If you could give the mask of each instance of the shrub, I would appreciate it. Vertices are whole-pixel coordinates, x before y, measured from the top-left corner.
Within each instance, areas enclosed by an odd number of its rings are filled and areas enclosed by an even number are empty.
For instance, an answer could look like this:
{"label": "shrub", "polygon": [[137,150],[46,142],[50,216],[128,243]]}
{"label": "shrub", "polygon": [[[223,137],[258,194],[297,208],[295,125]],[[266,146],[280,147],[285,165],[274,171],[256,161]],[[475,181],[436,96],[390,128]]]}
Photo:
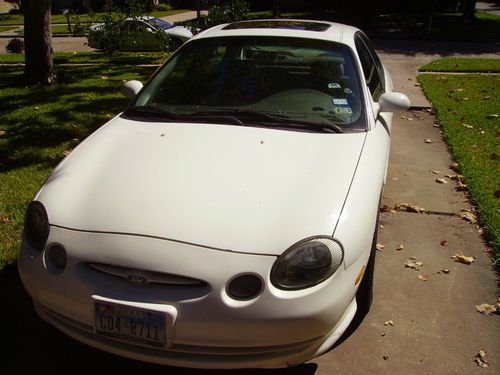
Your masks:
{"label": "shrub", "polygon": [[24,42],[23,40],[18,38],[14,38],[9,41],[6,47],[6,51],[10,53],[23,53],[24,51]]}
{"label": "shrub", "polygon": [[234,0],[225,5],[220,3],[219,1],[215,1],[213,5],[209,9],[207,15],[204,15],[194,20],[186,22],[186,27],[189,27],[193,33],[196,33],[209,28],[220,24],[233,22],[247,19],[249,10],[249,5],[245,1],[239,0]]}
{"label": "shrub", "polygon": [[154,8],[158,11],[170,11],[172,9],[170,5],[166,4],[159,4]]}

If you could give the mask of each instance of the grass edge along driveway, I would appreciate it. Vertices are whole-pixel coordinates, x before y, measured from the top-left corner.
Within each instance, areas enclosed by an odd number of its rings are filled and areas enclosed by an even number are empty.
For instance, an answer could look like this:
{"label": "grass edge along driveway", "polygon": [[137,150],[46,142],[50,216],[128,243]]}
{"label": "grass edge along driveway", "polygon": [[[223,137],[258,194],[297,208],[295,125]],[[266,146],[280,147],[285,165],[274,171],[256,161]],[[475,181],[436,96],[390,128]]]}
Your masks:
{"label": "grass edge along driveway", "polygon": [[478,211],[480,224],[486,229],[485,237],[491,246],[498,264],[500,257],[500,189],[498,176],[500,176],[500,109],[498,105],[500,101],[500,74],[479,74],[475,72],[500,71],[500,59],[444,59],[422,66],[426,70],[451,71],[454,66],[461,72],[471,72],[464,74],[419,74],[418,79],[434,108],[444,139],[447,143],[453,158],[457,162],[473,203]]}

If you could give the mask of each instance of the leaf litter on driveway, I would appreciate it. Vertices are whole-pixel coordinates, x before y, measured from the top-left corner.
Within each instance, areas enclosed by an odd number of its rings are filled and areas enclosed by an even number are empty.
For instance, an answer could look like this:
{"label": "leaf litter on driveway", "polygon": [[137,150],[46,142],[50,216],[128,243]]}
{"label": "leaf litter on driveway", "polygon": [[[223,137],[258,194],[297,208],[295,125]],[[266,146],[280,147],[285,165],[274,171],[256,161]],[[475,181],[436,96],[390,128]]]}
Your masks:
{"label": "leaf litter on driveway", "polygon": [[461,252],[459,253],[454,254],[456,255],[451,256],[452,259],[459,263],[469,265],[476,260],[475,259],[473,256],[466,256]]}
{"label": "leaf litter on driveway", "polygon": [[474,361],[479,367],[484,368],[488,368],[489,366],[488,360],[487,362],[485,358],[486,354],[487,353],[483,350],[479,350],[479,352],[477,353],[475,358]]}
{"label": "leaf litter on driveway", "polygon": [[486,315],[490,315],[496,312],[497,312],[497,308],[493,305],[488,304],[486,303],[482,303],[484,304],[476,305],[476,311],[482,314]]}

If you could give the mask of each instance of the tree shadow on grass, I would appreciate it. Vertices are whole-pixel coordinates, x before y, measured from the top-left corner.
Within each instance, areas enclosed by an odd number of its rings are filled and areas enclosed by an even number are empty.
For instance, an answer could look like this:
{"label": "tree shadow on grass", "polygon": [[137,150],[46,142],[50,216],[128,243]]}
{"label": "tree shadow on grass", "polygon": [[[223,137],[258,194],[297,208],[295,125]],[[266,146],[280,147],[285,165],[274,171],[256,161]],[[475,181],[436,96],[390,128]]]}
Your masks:
{"label": "tree shadow on grass", "polygon": [[0,270],[0,299],[4,301],[1,338],[6,345],[7,352],[4,358],[3,373],[12,374],[24,373],[30,370],[34,370],[40,373],[47,371],[52,372],[56,369],[73,369],[69,372],[87,370],[101,370],[108,369],[120,374],[151,374],[166,373],[174,375],[313,375],[317,368],[317,364],[306,364],[286,369],[270,370],[206,370],[188,369],[157,365],[131,360],[103,352],[80,343],[66,336],[39,318],[33,308],[31,299],[24,289],[18,273],[17,264],[13,263]]}
{"label": "tree shadow on grass", "polygon": [[55,166],[64,156],[64,148],[72,148],[112,117],[125,108],[129,100],[118,93],[123,79],[139,78],[145,80],[155,70],[151,68],[130,68],[124,72],[123,67],[65,67],[61,71],[62,82],[52,87],[41,87],[9,89],[18,86],[23,72],[18,68],[2,68],[0,71],[4,79],[0,81],[0,89],[5,89],[0,101],[0,120],[4,134],[0,141],[0,171],[8,171],[36,164]]}

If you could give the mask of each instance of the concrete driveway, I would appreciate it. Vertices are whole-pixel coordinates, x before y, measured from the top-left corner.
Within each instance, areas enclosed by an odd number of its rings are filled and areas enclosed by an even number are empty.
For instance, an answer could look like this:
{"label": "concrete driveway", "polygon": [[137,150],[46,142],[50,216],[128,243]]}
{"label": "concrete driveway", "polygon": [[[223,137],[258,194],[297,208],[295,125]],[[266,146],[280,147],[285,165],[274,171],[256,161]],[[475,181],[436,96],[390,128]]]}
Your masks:
{"label": "concrete driveway", "polygon": [[[495,304],[498,281],[492,267],[491,259],[476,226],[453,215],[461,209],[471,209],[466,194],[455,190],[453,184],[436,184],[435,179],[453,171],[449,167],[451,159],[432,114],[424,110],[414,110],[395,116],[393,138],[387,185],[381,203],[389,207],[402,203],[421,206],[431,213],[385,212],[380,218],[379,242],[386,247],[377,253],[374,303],[370,312],[356,330],[334,349],[309,363],[292,369],[269,371],[198,371],[187,369],[162,368],[109,355],[72,341],[43,323],[36,317],[20,284],[14,265],[0,271],[1,295],[6,315],[3,326],[6,331],[2,336],[9,343],[5,364],[9,372],[18,373],[33,367],[40,371],[71,366],[99,369],[109,368],[121,373],[155,373],[166,370],[171,374],[321,374],[500,374],[500,317],[496,315],[487,316],[476,312],[475,306],[484,303]],[[416,70],[421,64],[442,56],[454,55],[498,57],[499,46],[398,41],[380,41],[375,43],[382,59],[392,74],[396,89],[408,93],[413,103],[424,108],[428,103],[416,81]],[[485,350],[490,369],[482,369],[473,362],[478,350]],[[457,263],[450,257],[458,252],[475,257],[475,262],[470,265]],[[410,256],[423,263],[419,271],[404,267]],[[428,281],[419,280],[418,275],[427,275]],[[402,243],[404,250],[396,250]],[[438,176],[430,171],[440,171]],[[450,273],[441,272],[445,267]],[[393,324],[384,325],[390,319]],[[429,138],[434,142],[424,143]]]}

